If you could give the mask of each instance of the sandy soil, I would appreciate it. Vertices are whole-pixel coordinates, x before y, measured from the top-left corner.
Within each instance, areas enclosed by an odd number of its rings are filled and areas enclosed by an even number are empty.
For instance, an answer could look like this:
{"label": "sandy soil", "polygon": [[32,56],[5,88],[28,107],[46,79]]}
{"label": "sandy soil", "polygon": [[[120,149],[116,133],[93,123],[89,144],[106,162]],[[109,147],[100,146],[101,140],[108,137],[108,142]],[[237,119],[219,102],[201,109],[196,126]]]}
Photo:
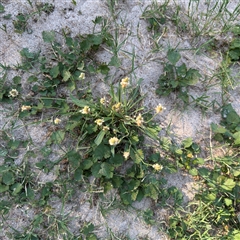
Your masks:
{"label": "sandy soil", "polygon": [[[187,137],[191,137],[204,148],[208,148],[211,122],[219,123],[220,118],[219,114],[215,114],[211,109],[203,114],[198,108],[190,107],[184,111],[178,110],[176,106],[179,102],[175,93],[168,97],[159,97],[155,92],[157,81],[163,70],[162,62],[166,56],[166,51],[169,45],[180,48],[193,48],[190,34],[178,36],[172,27],[159,41],[162,45],[162,51],[155,52],[152,33],[148,31],[148,24],[142,17],[143,11],[152,2],[147,0],[119,0],[117,6],[117,16],[116,21],[121,27],[121,33],[119,37],[119,42],[127,39],[119,52],[119,57],[123,63],[119,69],[112,68],[113,81],[128,74],[131,70],[132,58],[130,53],[135,52],[135,73],[136,79],[144,78],[141,88],[142,94],[147,93],[144,105],[150,110],[160,103],[166,107],[166,111],[160,116],[155,119],[165,130],[171,122],[171,132],[177,142]],[[91,33],[94,25],[92,21],[98,16],[111,19],[111,13],[107,5],[108,0],[77,0],[76,6],[69,1],[58,0],[42,1],[54,4],[54,11],[49,14],[44,13],[30,19],[27,26],[28,31],[21,34],[16,33],[11,20],[5,20],[0,14],[0,25],[6,24],[7,32],[0,30],[0,63],[13,66],[21,62],[19,51],[23,48],[27,48],[31,51],[40,51],[45,54],[48,50],[42,39],[42,31],[50,31],[61,32],[62,28],[69,29],[72,35]],[[167,239],[166,234],[156,227],[147,225],[138,215],[138,209],[145,210],[151,207],[151,202],[148,198],[139,203],[135,203],[135,209],[127,210],[114,209],[103,216],[99,210],[100,206],[107,208],[116,194],[111,192],[105,202],[101,200],[96,206],[92,206],[87,193],[79,192],[79,197],[64,205],[64,212],[69,213],[72,218],[72,231],[77,232],[84,220],[99,226],[95,233],[102,239],[108,239],[109,229],[120,237],[122,233],[133,239],[147,239],[162,240]],[[192,50],[182,52],[182,61],[189,67],[195,68],[204,76],[209,76],[218,68],[221,61],[221,56],[217,54],[215,56],[208,53],[197,55]],[[0,239],[6,240],[6,231],[11,231],[9,225],[19,230],[23,229],[35,216],[33,209],[16,206],[10,213],[8,220],[4,224],[3,229],[0,233]],[[22,139],[30,136],[35,147],[44,146],[47,129],[41,125],[31,125],[25,126],[20,120],[15,123],[16,128],[12,133],[15,138]],[[176,186],[182,191],[185,203],[193,199],[195,183],[190,175],[180,172],[165,176],[168,181],[168,186]],[[5,6],[5,13],[11,13],[13,20],[19,12],[28,13],[34,10],[26,0],[4,0],[0,2]],[[0,128],[8,128],[15,119],[7,117],[7,113],[19,106],[0,106]],[[23,75],[23,94],[28,94],[30,90],[27,81],[28,74],[12,70],[8,76],[9,84],[15,75]],[[209,97],[210,101],[215,99],[221,104],[221,89],[219,85],[215,85],[206,92]],[[240,114],[240,102],[238,98],[239,89],[237,88],[229,94],[229,100]],[[39,182],[43,183],[55,180],[57,176],[54,171],[48,174],[38,171]],[[200,96],[204,91],[201,81],[189,90],[193,96]],[[97,86],[93,79],[92,87],[96,95],[106,91],[107,87],[102,82]],[[56,212],[61,211],[61,202],[57,197],[50,200],[50,204]],[[161,220],[166,220],[168,213],[160,208],[155,210],[155,218]],[[108,51],[102,51],[98,56],[99,60],[108,62],[111,56]],[[188,1],[178,1],[182,7],[187,7]],[[57,149],[51,160],[57,159],[60,150]],[[15,162],[20,164],[24,155],[24,150],[21,156]],[[239,2],[231,0],[232,9]],[[39,158],[34,158],[32,162],[37,162]],[[218,79],[212,79],[216,84]],[[202,10],[205,7],[203,3]],[[156,1],[161,3],[164,1]]]}

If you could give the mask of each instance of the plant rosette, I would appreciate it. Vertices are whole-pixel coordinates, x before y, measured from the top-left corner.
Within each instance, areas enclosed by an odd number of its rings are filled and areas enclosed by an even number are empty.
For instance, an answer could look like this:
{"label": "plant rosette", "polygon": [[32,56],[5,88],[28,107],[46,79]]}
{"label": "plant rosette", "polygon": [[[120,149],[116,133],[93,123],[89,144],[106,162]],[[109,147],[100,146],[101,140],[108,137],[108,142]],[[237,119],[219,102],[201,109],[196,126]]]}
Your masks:
{"label": "plant rosette", "polygon": [[[153,148],[146,145],[144,141],[146,136],[156,142],[156,146],[160,145],[158,135],[161,129],[153,120],[154,116],[161,113],[165,109],[160,103],[155,109],[155,114],[145,111],[141,104],[143,98],[140,94],[139,84],[134,87],[130,86],[128,77],[121,80],[117,87],[111,86],[109,96],[105,96],[94,102],[91,95],[84,99],[71,98],[72,103],[77,106],[69,119],[67,129],[72,129],[73,131],[77,128],[81,138],[79,142],[79,146],[84,147],[85,151],[81,152],[81,160],[75,165],[75,177],[78,179],[84,176],[88,176],[92,175],[99,179],[104,192],[114,188],[119,189],[121,198],[125,204],[130,204],[132,201],[139,200],[145,196],[150,197],[157,200],[160,192],[159,188],[160,186],[156,177],[152,178],[164,168],[160,163],[160,153],[158,159],[149,158],[147,154],[148,150]],[[74,121],[76,118],[80,120],[77,125]]]}

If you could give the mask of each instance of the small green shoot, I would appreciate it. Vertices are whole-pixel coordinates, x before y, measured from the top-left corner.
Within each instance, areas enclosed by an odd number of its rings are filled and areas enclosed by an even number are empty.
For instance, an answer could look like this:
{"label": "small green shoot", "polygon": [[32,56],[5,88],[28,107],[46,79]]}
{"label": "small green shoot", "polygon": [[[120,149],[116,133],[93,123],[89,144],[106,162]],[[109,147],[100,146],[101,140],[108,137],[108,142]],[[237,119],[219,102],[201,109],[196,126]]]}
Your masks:
{"label": "small green shoot", "polygon": [[168,96],[173,92],[177,92],[179,97],[185,104],[189,103],[189,95],[185,89],[190,86],[196,84],[199,80],[201,76],[198,70],[192,68],[188,69],[187,68],[186,64],[184,63],[179,66],[177,64],[181,57],[180,53],[174,49],[170,49],[167,53],[168,63],[165,63],[164,68],[164,74],[161,75],[158,80],[158,88],[156,89],[156,93],[161,96]]}

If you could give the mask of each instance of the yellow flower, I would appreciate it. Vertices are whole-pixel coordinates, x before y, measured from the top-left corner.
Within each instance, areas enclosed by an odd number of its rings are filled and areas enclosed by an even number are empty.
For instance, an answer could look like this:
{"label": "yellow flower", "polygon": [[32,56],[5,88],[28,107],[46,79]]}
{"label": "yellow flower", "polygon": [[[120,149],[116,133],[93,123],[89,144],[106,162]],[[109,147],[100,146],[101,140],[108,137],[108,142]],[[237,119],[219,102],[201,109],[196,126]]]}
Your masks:
{"label": "yellow flower", "polygon": [[130,152],[124,152],[123,155],[125,159],[126,160],[127,160],[130,154]]}
{"label": "yellow flower", "polygon": [[139,114],[136,118],[136,122],[137,126],[141,126],[144,121],[144,120],[141,114],[139,112]]}
{"label": "yellow flower", "polygon": [[188,153],[187,156],[189,158],[193,158],[194,157],[192,153]]}
{"label": "yellow flower", "polygon": [[31,106],[22,105],[24,106],[21,107],[21,111],[24,111],[32,109],[31,108]]}
{"label": "yellow flower", "polygon": [[13,97],[17,97],[19,93],[18,92],[16,89],[12,89],[9,93],[9,96]]}
{"label": "yellow flower", "polygon": [[117,145],[120,141],[117,137],[113,137],[109,139],[109,143],[112,147],[113,146]]}
{"label": "yellow flower", "polygon": [[110,130],[109,129],[109,127],[107,126],[103,126],[103,130],[106,131]]}
{"label": "yellow flower", "polygon": [[54,122],[56,125],[61,123],[61,119],[57,118],[55,118]]}
{"label": "yellow flower", "polygon": [[83,114],[87,114],[90,113],[90,109],[89,106],[83,106],[85,107],[81,110],[79,111]]}
{"label": "yellow flower", "polygon": [[84,80],[85,78],[85,73],[82,72],[79,76],[80,79]]}
{"label": "yellow flower", "polygon": [[129,84],[129,79],[130,78],[126,77],[122,79],[120,85],[121,83],[122,88],[126,88]]}
{"label": "yellow flower", "polygon": [[152,167],[157,171],[161,171],[163,168],[163,166],[158,164],[153,164]]}
{"label": "yellow flower", "polygon": [[160,113],[166,109],[167,108],[163,107],[160,103],[155,109],[155,110],[157,114]]}
{"label": "yellow flower", "polygon": [[104,121],[103,119],[99,119],[95,120],[95,122],[98,126],[102,126],[102,125]]}
{"label": "yellow flower", "polygon": [[119,102],[117,103],[112,106],[112,110],[116,111],[117,113],[119,111],[121,107],[121,103]]}
{"label": "yellow flower", "polygon": [[128,83],[129,81],[129,77],[126,77],[122,79],[122,82],[124,82]]}
{"label": "yellow flower", "polygon": [[104,105],[106,102],[106,101],[105,97],[104,97],[100,99],[100,103]]}

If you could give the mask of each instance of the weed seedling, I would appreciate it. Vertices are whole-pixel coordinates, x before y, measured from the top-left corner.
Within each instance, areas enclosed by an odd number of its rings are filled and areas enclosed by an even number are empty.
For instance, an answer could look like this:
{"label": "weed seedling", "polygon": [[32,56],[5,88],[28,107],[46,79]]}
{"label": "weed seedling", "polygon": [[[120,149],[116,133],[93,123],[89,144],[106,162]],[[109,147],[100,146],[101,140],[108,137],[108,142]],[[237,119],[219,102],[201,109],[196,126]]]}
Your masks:
{"label": "weed seedling", "polygon": [[185,104],[189,103],[189,95],[187,91],[183,89],[185,89],[190,86],[196,84],[201,76],[198,71],[198,70],[192,68],[188,69],[187,68],[186,64],[184,63],[179,66],[177,66],[178,61],[180,60],[181,56],[178,51],[174,50],[175,49],[170,49],[167,53],[168,63],[165,63],[164,68],[164,74],[161,75],[158,80],[158,88],[156,89],[156,93],[161,96],[167,96],[171,94],[173,92],[177,92],[179,97]]}

